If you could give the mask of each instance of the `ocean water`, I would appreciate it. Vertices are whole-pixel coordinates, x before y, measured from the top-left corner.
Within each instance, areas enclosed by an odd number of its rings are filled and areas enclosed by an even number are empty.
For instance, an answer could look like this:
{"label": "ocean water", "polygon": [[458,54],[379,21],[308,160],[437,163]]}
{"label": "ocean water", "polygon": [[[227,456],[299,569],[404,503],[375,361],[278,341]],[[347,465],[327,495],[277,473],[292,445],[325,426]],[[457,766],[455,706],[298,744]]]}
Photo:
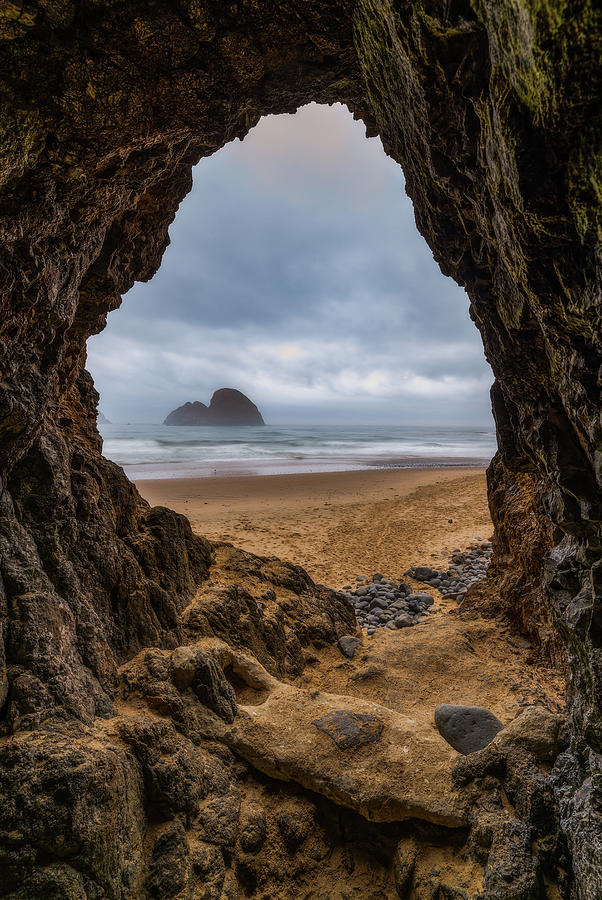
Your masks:
{"label": "ocean water", "polygon": [[388,467],[487,465],[496,450],[494,431],[489,427],[389,426],[350,426],[308,425],[249,427],[183,427],[135,424],[131,425],[103,424],[98,426],[104,441],[104,455],[121,465],[132,480],[241,474],[286,474],[298,472],[319,472]]}

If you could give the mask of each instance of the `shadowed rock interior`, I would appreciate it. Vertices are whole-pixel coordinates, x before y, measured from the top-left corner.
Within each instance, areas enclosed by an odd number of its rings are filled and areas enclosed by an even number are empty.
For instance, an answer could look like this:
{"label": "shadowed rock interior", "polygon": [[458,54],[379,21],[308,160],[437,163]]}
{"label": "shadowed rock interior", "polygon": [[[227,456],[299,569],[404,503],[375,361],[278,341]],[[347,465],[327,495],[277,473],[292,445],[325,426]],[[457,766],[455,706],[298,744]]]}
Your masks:
{"label": "shadowed rock interior", "polygon": [[[362,0],[220,4],[211,0],[176,0],[172,3],[25,0],[5,3],[0,15],[2,86],[0,400],[1,839],[2,896],[89,898],[283,896],[299,888],[326,897],[337,872],[356,896],[523,898],[602,896],[601,829],[602,488],[600,232],[600,26],[594,3]],[[103,458],[96,423],[97,394],[85,369],[85,343],[136,280],[148,280],[158,268],[178,204],[190,189],[192,165],[248,132],[263,115],[293,111],[309,101],[346,104],[403,168],[417,223],[443,271],[465,287],[496,379],[492,392],[499,450],[489,469],[489,498],[495,528],[494,557],[486,582],[466,602],[491,611],[492,600],[551,660],[568,666],[569,732],[562,740],[548,721],[544,746],[508,741],[482,751],[457,775],[454,790],[468,792],[476,813],[458,828],[425,822],[376,824],[299,785],[273,783],[236,754],[236,740],[223,741],[224,719],[235,718],[235,692],[198,643],[216,637],[253,657],[282,685],[304,669],[307,647],[322,648],[356,628],[348,601],[314,583],[297,567],[232,551],[228,564],[238,580],[225,590],[213,584],[214,549],[179,514],[145,504],[118,466]],[[435,845],[446,862],[444,875],[428,876],[429,853]],[[195,646],[192,658],[173,660],[180,647]],[[268,590],[267,614],[257,605]]]}

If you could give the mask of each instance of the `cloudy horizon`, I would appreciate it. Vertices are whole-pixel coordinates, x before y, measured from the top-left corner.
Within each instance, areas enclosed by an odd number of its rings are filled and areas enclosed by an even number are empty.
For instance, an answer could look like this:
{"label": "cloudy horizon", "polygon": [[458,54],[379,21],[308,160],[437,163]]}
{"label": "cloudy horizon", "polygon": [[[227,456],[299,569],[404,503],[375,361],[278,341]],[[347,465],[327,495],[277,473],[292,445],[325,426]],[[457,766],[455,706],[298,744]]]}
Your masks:
{"label": "cloudy horizon", "polygon": [[183,203],[170,230],[171,244],[156,275],[148,284],[135,284],[119,309],[109,315],[107,329],[88,341],[88,365],[101,396],[100,410],[115,422],[161,422],[172,409],[191,399],[207,403],[215,389],[233,386],[249,396],[270,423],[492,424],[488,389],[494,378],[484,356],[480,337],[468,314],[468,297],[452,280],[443,276],[415,225],[411,203],[405,194],[401,169],[385,155],[378,138],[366,140],[362,124],[354,121],[346,108],[309,106],[292,115],[265,117],[243,142],[233,142],[195,168],[193,189]]}

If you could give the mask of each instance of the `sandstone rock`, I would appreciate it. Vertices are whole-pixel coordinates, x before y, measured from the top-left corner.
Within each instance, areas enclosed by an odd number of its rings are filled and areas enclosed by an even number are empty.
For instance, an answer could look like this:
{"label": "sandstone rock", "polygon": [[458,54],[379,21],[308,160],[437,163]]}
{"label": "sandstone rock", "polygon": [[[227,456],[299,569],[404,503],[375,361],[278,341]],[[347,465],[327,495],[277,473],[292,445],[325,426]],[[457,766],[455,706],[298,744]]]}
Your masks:
{"label": "sandstone rock", "polygon": [[170,659],[172,679],[180,691],[191,688],[202,703],[227,722],[232,722],[236,714],[236,704],[234,691],[227,681],[222,670],[217,664],[212,657],[199,648],[183,647],[175,650]]}
{"label": "sandstone rock", "polygon": [[[465,822],[467,813],[450,783],[455,754],[427,722],[421,724],[377,704],[355,698],[323,693],[312,694],[279,681],[268,674],[254,659],[216,642],[204,641],[204,647],[223,665],[230,659],[235,659],[239,675],[249,681],[263,684],[269,696],[259,705],[239,706],[239,715],[224,734],[224,739],[233,751],[263,773],[277,779],[290,780],[362,815],[372,821],[392,822],[414,817],[437,823],[454,826]],[[333,733],[345,741],[350,733],[353,744],[352,752],[337,745]],[[328,735],[317,728],[314,722],[323,720],[332,733]],[[367,742],[362,740],[362,732],[371,739]],[[373,742],[378,731],[380,739]]]}
{"label": "sandstone rock", "polygon": [[495,747],[501,752],[506,753],[516,750],[523,750],[535,757],[538,761],[548,763],[553,761],[558,753],[560,733],[563,725],[563,719],[560,715],[554,714],[542,707],[533,706],[525,709],[496,736],[494,740]]}
{"label": "sandstone rock", "polygon": [[385,674],[386,670],[384,666],[376,664],[370,664],[357,669],[350,677],[352,682],[357,682],[379,677]]}
{"label": "sandstone rock", "polygon": [[482,707],[460,706],[448,704],[441,704],[435,711],[435,723],[440,733],[450,745],[460,753],[467,754],[480,750],[492,741],[495,736],[503,727],[502,723],[488,710]]}
{"label": "sandstone rock", "polygon": [[393,868],[395,885],[398,896],[402,900],[406,900],[410,895],[411,886],[417,852],[416,846],[413,840],[408,840],[400,841],[396,849],[393,862]]}
{"label": "sandstone rock", "polygon": [[246,823],[243,826],[239,836],[239,840],[242,848],[245,852],[255,854],[261,849],[266,839],[267,834],[265,817],[263,813],[259,810],[254,809],[249,812]]}
{"label": "sandstone rock", "polygon": [[294,816],[286,811],[282,811],[277,818],[277,824],[284,843],[286,847],[291,853],[297,851],[307,836],[309,829],[308,823],[298,816]]}
{"label": "sandstone rock", "polygon": [[7,674],[5,649],[2,630],[2,625],[0,622],[0,713],[8,696],[8,679]]}
{"label": "sandstone rock", "polygon": [[186,886],[188,879],[189,857],[190,851],[185,830],[180,822],[174,820],[155,841],[152,851],[146,888],[149,896],[159,900],[176,897]]}

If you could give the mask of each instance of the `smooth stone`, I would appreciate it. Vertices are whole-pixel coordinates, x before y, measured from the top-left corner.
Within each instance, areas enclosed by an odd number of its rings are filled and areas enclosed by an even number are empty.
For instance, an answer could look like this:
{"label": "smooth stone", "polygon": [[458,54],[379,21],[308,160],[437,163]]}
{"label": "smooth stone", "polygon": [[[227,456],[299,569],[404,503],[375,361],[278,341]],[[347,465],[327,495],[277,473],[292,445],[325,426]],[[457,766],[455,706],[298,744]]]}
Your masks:
{"label": "smooth stone", "polygon": [[395,618],[394,623],[396,628],[400,628],[411,627],[414,623],[412,617],[406,614],[401,614]]}
{"label": "smooth stone", "polygon": [[351,660],[354,656],[357,648],[361,642],[359,638],[351,635],[344,635],[339,638],[337,645],[341,653]]}
{"label": "smooth stone", "polygon": [[388,603],[382,598],[378,597],[372,601],[370,605],[371,611],[377,608],[384,609],[388,608]]}
{"label": "smooth stone", "polygon": [[407,599],[408,602],[412,602],[420,604],[428,605],[432,605],[434,603],[434,599],[431,594],[421,593],[412,593]]}
{"label": "smooth stone", "polygon": [[425,566],[418,566],[413,568],[412,572],[414,577],[418,580],[427,580],[437,576],[438,572],[429,567]]}
{"label": "smooth stone", "polygon": [[489,744],[504,726],[495,715],[485,708],[476,706],[464,706],[448,704],[442,704],[435,709],[435,723],[442,737],[456,750],[465,755],[481,750]]}

